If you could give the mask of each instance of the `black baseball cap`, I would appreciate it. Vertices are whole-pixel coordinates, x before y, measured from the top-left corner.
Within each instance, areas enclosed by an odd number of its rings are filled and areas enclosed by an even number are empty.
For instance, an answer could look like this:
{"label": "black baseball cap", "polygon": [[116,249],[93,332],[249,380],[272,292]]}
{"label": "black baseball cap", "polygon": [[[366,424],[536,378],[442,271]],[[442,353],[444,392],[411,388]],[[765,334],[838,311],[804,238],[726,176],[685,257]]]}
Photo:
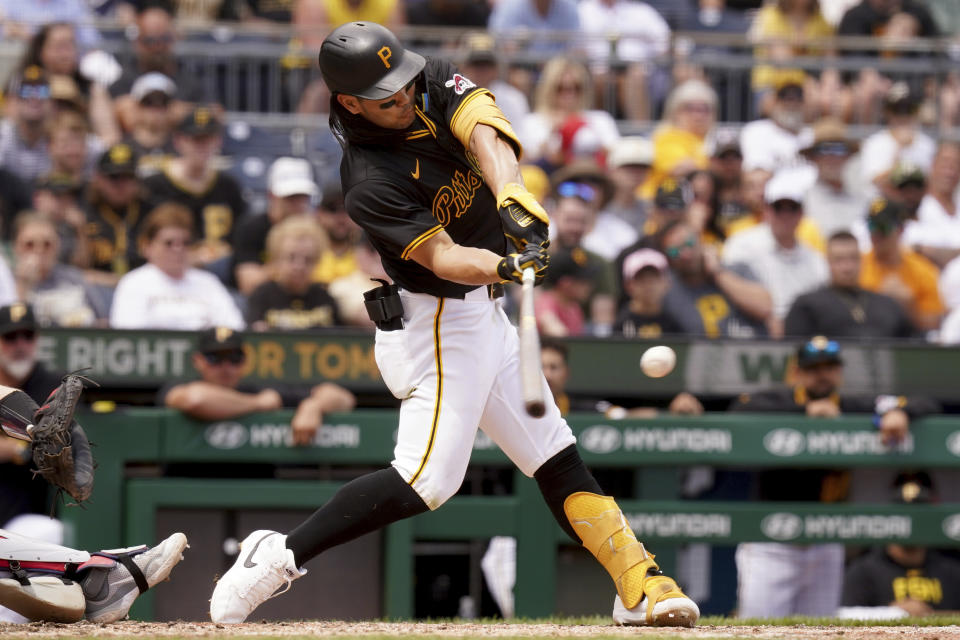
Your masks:
{"label": "black baseball cap", "polygon": [[867,219],[867,225],[870,232],[875,232],[884,235],[888,235],[893,231],[901,227],[908,216],[906,210],[902,205],[895,201],[883,197],[879,197],[874,199],[871,203]]}
{"label": "black baseball cap", "polygon": [[884,106],[886,110],[893,113],[906,115],[915,113],[920,107],[920,99],[907,83],[900,81],[892,84],[884,96]]}
{"label": "black baseball cap", "polygon": [[898,474],[893,483],[892,502],[902,504],[927,504],[935,501],[934,490],[932,480],[929,474],[923,471],[906,471]]}
{"label": "black baseball cap", "polygon": [[841,354],[841,349],[839,343],[822,336],[815,336],[798,347],[797,354],[797,365],[801,368],[808,368],[823,364],[843,364],[843,360]]}
{"label": "black baseball cap", "polygon": [[920,166],[906,162],[901,162],[894,167],[890,174],[890,182],[895,188],[899,189],[911,184],[920,187],[925,187],[926,183],[926,175]]}
{"label": "black baseball cap", "polygon": [[106,150],[100,157],[97,167],[99,172],[107,176],[128,175],[136,175],[138,162],[139,158],[134,149],[127,143],[120,142],[113,145]]}
{"label": "black baseball cap", "polygon": [[593,261],[585,250],[579,247],[570,249],[558,248],[550,251],[550,263],[546,278],[553,284],[563,277],[571,277],[583,280],[592,280],[599,275],[599,266]]}
{"label": "black baseball cap", "polygon": [[0,335],[5,335],[20,330],[27,330],[36,331],[37,327],[35,316],[30,306],[24,303],[17,302],[13,304],[0,307]]}
{"label": "black baseball cap", "polygon": [[197,106],[181,120],[177,127],[177,132],[184,135],[196,137],[221,134],[222,129],[222,125],[213,109],[208,106]]}
{"label": "black baseball cap", "polygon": [[202,331],[198,336],[197,343],[197,351],[203,354],[229,352],[242,352],[244,343],[242,334],[232,329],[224,327],[213,327]]}
{"label": "black baseball cap", "polygon": [[675,180],[671,178],[667,178],[661,182],[657,189],[654,199],[654,204],[659,208],[676,211],[686,210],[692,200],[692,192],[689,186],[686,182]]}

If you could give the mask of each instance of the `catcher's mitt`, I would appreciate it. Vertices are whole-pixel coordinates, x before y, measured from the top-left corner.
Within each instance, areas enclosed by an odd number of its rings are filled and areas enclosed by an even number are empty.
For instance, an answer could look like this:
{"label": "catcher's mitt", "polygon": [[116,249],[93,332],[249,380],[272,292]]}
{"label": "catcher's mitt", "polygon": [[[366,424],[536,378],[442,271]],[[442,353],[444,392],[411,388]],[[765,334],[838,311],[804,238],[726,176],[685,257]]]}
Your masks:
{"label": "catcher's mitt", "polygon": [[93,488],[94,466],[89,443],[83,430],[73,418],[77,403],[84,388],[84,378],[71,374],[64,377],[59,387],[52,391],[43,405],[35,412],[32,425],[28,430],[32,440],[33,458],[36,468],[34,472],[73,497],[79,503],[90,497]]}

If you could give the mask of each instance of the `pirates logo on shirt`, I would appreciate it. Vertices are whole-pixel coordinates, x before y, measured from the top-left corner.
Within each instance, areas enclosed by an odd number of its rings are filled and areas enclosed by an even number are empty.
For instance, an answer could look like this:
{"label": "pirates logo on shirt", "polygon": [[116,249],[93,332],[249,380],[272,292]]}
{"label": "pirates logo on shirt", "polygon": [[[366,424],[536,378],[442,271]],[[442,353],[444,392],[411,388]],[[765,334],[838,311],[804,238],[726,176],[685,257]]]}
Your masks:
{"label": "pirates logo on shirt", "polygon": [[452,87],[457,95],[462,95],[467,89],[475,87],[477,85],[467,78],[456,72],[451,80],[446,81],[445,85],[448,89]]}

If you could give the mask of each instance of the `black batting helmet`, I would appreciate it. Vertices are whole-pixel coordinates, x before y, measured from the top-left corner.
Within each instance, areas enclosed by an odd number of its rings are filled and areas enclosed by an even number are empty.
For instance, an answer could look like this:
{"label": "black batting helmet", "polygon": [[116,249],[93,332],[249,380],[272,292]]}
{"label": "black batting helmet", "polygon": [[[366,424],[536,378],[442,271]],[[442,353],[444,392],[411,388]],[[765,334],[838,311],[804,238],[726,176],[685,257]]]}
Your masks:
{"label": "black batting helmet", "polygon": [[352,22],[341,25],[328,35],[322,44],[319,56],[319,64],[323,78],[331,92],[341,93],[374,100],[387,98],[399,91],[423,69],[426,60],[420,55],[405,49],[396,36],[386,28],[373,22]]}

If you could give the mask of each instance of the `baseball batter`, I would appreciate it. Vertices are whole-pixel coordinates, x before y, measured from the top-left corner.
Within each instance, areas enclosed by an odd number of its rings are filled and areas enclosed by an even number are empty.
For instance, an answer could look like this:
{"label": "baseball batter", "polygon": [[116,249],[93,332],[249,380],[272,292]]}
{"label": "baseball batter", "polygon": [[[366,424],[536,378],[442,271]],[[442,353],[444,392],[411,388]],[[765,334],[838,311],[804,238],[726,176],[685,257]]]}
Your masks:
{"label": "baseball batter", "polygon": [[377,325],[375,354],[384,382],[401,403],[398,436],[392,466],[347,483],[328,503],[287,535],[263,530],[249,534],[233,567],[218,581],[211,600],[211,619],[217,622],[240,622],[281,587],[304,574],[303,564],[323,551],[398,520],[440,507],[462,484],[478,426],[528,475],[534,477],[560,526],[599,560],[614,580],[617,590],[613,619],[622,624],[692,626],[700,615],[697,606],[656,565],[654,558],[636,539],[613,498],[604,495],[578,455],[574,436],[552,400],[540,419],[524,413],[519,371],[518,334],[501,308],[502,282],[520,281],[523,268],[533,267],[539,282],[548,267],[546,212],[522,184],[518,163],[521,145],[490,93],[441,60],[426,59],[406,49],[388,29],[368,21],[340,25],[322,42],[320,68],[332,95],[330,122],[344,149],[341,176],[348,214],[367,232],[393,282],[365,293],[367,310]]}

